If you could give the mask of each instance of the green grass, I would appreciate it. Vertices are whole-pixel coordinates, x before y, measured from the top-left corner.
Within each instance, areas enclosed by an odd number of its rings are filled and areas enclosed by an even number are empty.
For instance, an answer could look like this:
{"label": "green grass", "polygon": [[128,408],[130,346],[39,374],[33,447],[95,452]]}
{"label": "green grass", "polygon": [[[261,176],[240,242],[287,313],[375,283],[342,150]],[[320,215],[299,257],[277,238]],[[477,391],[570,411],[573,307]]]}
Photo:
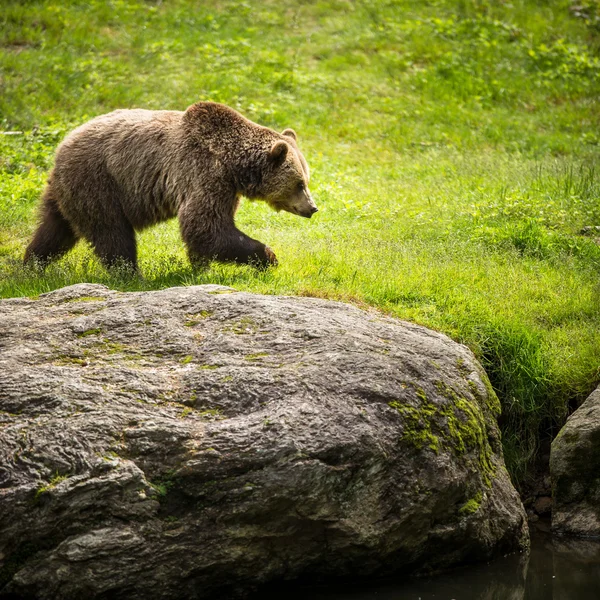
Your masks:
{"label": "green grass", "polygon": [[[569,412],[600,382],[600,246],[577,233],[585,225],[600,225],[600,107],[600,6],[598,1],[385,0],[381,1],[153,2],[100,1],[74,2],[5,0],[0,16],[0,130],[23,132],[17,135],[0,135],[0,296],[30,296],[81,281],[100,282],[124,291],[211,282],[264,293],[313,295],[365,303],[444,332],[470,346],[485,365],[503,404],[502,424],[508,467],[517,483],[525,480],[540,442],[555,434]],[[296,129],[313,174],[311,187],[321,211],[310,221],[272,212],[262,203],[243,204],[238,217],[240,228],[274,248],[281,266],[261,273],[247,267],[217,264],[196,273],[189,267],[175,221],[158,226],[139,236],[142,278],[133,279],[103,270],[84,243],[42,274],[21,266],[22,253],[35,226],[37,202],[51,164],[54,149],[67,131],[89,118],[118,107],[183,108],[198,100],[223,101],[266,126]]]}

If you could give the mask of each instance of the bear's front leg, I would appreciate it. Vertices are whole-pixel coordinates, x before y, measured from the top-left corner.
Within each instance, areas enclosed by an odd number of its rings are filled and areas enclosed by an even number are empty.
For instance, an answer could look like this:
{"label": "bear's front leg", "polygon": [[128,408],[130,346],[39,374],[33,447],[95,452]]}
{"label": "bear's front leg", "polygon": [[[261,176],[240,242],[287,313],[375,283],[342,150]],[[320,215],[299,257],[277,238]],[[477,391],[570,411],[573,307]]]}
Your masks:
{"label": "bear's front leg", "polygon": [[193,214],[191,207],[180,211],[179,218],[182,237],[187,247],[190,262],[195,266],[205,265],[209,260],[250,264],[259,267],[277,266],[276,256],[270,248],[258,241],[251,238],[236,228],[232,221],[228,222],[213,222],[205,215],[200,216]]}
{"label": "bear's front leg", "polygon": [[214,239],[195,236],[193,240],[186,241],[190,262],[195,266],[204,264],[210,259],[226,262],[233,262],[252,265],[263,268],[277,265],[277,259],[273,251],[267,246],[253,239],[236,229],[225,236]]}
{"label": "bear's front leg", "polygon": [[188,252],[192,263],[196,262],[194,257],[199,256],[201,261],[207,258],[211,258],[225,262],[234,262],[253,265],[262,268],[277,265],[277,260],[273,251],[266,245],[248,236],[234,227],[225,231],[221,231],[207,244],[188,245]]}

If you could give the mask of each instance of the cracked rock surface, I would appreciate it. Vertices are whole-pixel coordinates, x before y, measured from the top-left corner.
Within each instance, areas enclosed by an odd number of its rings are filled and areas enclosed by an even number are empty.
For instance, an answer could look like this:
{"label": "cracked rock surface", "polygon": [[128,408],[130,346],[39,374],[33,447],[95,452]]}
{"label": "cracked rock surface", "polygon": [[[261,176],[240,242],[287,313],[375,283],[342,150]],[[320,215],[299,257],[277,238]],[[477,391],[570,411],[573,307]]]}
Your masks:
{"label": "cracked rock surface", "polygon": [[267,582],[428,572],[528,548],[528,536],[523,508],[505,470],[497,425],[498,402],[481,367],[467,348],[424,328],[336,302],[241,293],[215,285],[121,294],[99,285],[79,284],[33,298],[0,301],[0,596],[44,599],[79,598],[229,598],[246,594]]}

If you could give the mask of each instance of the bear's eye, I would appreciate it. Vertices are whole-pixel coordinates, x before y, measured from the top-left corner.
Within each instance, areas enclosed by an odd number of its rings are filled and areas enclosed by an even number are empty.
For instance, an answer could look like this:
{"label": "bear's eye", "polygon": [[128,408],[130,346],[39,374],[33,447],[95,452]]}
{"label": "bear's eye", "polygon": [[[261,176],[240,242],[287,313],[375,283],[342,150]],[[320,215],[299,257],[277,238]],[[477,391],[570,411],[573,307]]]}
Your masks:
{"label": "bear's eye", "polygon": [[305,189],[305,185],[303,181],[302,181],[298,183],[297,186],[298,191],[303,191]]}

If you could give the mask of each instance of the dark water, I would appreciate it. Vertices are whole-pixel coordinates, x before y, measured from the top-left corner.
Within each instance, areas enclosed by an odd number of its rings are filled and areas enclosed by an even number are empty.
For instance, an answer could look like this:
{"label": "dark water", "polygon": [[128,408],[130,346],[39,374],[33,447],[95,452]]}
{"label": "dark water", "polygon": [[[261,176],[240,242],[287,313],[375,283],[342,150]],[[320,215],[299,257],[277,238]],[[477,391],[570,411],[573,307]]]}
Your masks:
{"label": "dark water", "polygon": [[555,538],[542,531],[533,531],[532,536],[532,550],[528,557],[514,555],[499,559],[489,564],[479,565],[457,570],[449,574],[408,582],[403,580],[357,585],[350,588],[299,588],[285,593],[286,600],[600,600],[600,542]]}

